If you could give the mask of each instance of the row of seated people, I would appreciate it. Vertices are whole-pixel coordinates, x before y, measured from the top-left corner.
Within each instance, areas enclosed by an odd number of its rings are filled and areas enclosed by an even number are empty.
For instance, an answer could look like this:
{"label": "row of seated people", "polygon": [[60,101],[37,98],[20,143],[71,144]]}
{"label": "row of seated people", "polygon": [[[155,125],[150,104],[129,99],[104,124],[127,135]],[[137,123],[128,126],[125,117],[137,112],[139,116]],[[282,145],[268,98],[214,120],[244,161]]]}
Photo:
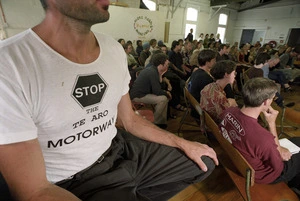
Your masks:
{"label": "row of seated people", "polygon": [[[242,90],[243,100],[244,104],[241,109],[236,105],[235,101],[226,97],[225,86],[232,85],[235,80],[236,71],[236,63],[224,60],[216,62],[216,55],[214,51],[210,50],[204,50],[199,53],[199,60],[200,68],[192,74],[188,87],[189,91],[200,101],[200,107],[208,113],[220,127],[222,134],[245,158],[255,170],[255,182],[260,183],[269,184],[284,181],[300,196],[300,184],[299,186],[300,173],[299,169],[300,165],[300,153],[292,155],[286,148],[280,146],[276,129],[276,119],[278,112],[271,107],[271,103],[276,96],[278,89],[275,83],[269,79],[261,77],[253,78],[247,81]],[[261,112],[264,114],[265,118],[269,125],[269,131],[262,127],[257,120]],[[257,56],[255,65],[262,65],[269,59],[265,57],[265,53]],[[299,146],[300,144],[300,138],[294,138],[290,140]],[[204,85],[203,81],[207,82]],[[204,88],[200,89],[201,85]]]}
{"label": "row of seated people", "polygon": [[[204,51],[201,48],[201,42],[199,47],[194,48],[191,42],[187,41],[184,44],[184,48],[179,41],[173,41],[172,44],[171,51],[168,51],[168,48],[164,45],[160,44],[160,48],[164,53],[169,55],[169,61],[170,61],[168,70],[164,73],[164,78],[168,79],[169,87],[170,89],[173,86],[172,94],[171,105],[177,109],[183,110],[187,109],[180,104],[180,97],[182,94],[183,88],[185,85],[185,81],[189,78],[193,71],[197,70],[199,68],[199,64],[198,60],[199,52]],[[128,44],[124,44],[125,51],[128,56],[128,65],[134,77],[136,75],[136,71],[138,71],[144,68],[143,66],[137,67],[138,63],[134,59],[130,53],[131,48],[132,50],[132,45]],[[228,55],[230,51],[230,47],[225,44],[221,44],[218,49],[218,53],[216,55],[216,61],[231,59]],[[229,83],[226,87],[227,96],[233,100],[234,100],[234,94],[232,88]],[[144,63],[147,65],[151,57],[151,53]],[[149,49],[149,44],[145,42],[144,46],[146,50]],[[282,98],[278,99],[279,102],[282,107]],[[195,95],[195,97],[200,96],[201,95]],[[287,83],[282,84],[285,86]],[[216,52],[212,50],[214,54]],[[130,67],[133,66],[133,68]]]}
{"label": "row of seated people", "polygon": [[[218,123],[219,117],[223,110],[231,106],[238,106],[234,100],[235,95],[232,89],[235,79],[231,80],[226,78],[232,78],[229,76],[236,73],[236,63],[230,61],[223,57],[222,48],[217,55],[213,50],[206,49],[199,52],[198,57],[198,61],[199,69],[194,72],[193,73],[188,84],[188,88],[190,92],[200,103],[201,107],[206,110]],[[276,64],[272,64],[273,60],[270,63],[270,54],[262,52],[256,56],[254,66],[248,68],[248,69],[245,73],[248,78],[260,77],[264,77],[264,71],[262,70]],[[295,103],[284,104],[283,98],[278,91],[276,95],[275,101],[279,107],[292,107]],[[299,51],[298,46],[291,51],[295,53],[293,54],[298,54]],[[192,116],[198,118],[196,111],[192,110]],[[226,45],[222,45],[225,51]]]}

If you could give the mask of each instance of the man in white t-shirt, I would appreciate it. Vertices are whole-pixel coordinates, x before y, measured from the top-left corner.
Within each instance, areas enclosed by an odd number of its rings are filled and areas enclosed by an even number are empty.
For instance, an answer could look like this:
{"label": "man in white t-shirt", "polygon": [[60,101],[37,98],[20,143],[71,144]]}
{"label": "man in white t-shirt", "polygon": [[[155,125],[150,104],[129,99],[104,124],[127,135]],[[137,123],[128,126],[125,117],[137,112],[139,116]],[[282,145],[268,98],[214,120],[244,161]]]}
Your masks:
{"label": "man in white t-shirt", "polygon": [[[109,0],[92,0],[88,1],[68,0],[40,0],[46,12],[46,17],[40,24],[0,43],[0,109],[0,186],[0,198],[8,201],[7,186],[11,195],[17,200],[97,200],[166,200],[192,183],[201,181],[207,177],[218,163],[215,152],[206,145],[185,140],[158,128],[132,112],[131,102],[128,93],[130,76],[128,72],[126,55],[121,45],[109,36],[93,33],[90,29],[93,24],[105,22],[109,19]],[[115,126],[117,119],[119,124],[123,126],[125,130],[117,130]]]}

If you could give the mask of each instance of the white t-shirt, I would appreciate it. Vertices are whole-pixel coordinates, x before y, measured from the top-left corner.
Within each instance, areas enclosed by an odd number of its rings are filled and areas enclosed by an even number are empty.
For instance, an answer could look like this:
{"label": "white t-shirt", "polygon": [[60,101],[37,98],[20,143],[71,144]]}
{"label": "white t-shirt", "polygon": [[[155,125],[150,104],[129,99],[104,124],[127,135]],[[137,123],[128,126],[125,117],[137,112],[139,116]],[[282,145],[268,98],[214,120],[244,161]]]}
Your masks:
{"label": "white t-shirt", "polygon": [[65,58],[42,41],[33,31],[30,29],[0,43],[0,144],[7,144],[25,141],[38,138],[44,156],[48,181],[56,182],[66,178],[87,167],[93,163],[107,150],[116,134],[115,124],[117,116],[117,106],[122,96],[128,93],[130,76],[128,71],[126,54],[120,44],[110,37],[102,34],[95,34],[100,46],[100,55],[94,62],[87,64],[77,64]]}

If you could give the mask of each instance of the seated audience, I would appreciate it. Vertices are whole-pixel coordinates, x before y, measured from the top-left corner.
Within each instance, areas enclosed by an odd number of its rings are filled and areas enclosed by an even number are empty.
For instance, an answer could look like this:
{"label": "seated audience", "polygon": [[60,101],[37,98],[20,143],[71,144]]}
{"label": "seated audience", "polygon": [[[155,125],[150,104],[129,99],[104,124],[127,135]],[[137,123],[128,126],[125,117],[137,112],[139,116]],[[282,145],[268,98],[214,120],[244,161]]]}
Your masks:
{"label": "seated audience", "polygon": [[252,66],[254,63],[255,57],[256,59],[257,52],[254,46],[252,45],[251,45],[249,50],[249,54],[248,61]]}
{"label": "seated audience", "polygon": [[239,54],[238,49],[236,46],[231,46],[230,48],[229,55],[228,53],[229,60],[233,61],[237,63],[238,62],[238,58]]}
{"label": "seated audience", "polygon": [[135,80],[136,78],[136,73],[139,71],[143,69],[143,68],[141,65],[140,67],[138,63],[135,59],[134,56],[130,53],[132,50],[133,49],[131,44],[129,43],[127,43],[123,46],[126,54],[127,58],[128,67],[131,78],[129,86],[130,84],[130,87]]}
{"label": "seated audience", "polygon": [[133,45],[132,41],[128,40],[126,43],[131,45],[132,47],[130,54],[134,56],[134,58],[138,58],[138,55],[135,50],[133,46]]}
{"label": "seated audience", "polygon": [[[248,78],[251,79],[258,77],[264,77],[264,73],[263,69],[265,68],[269,68],[269,65],[268,61],[270,60],[270,55],[267,53],[262,53],[258,55],[257,54],[254,65],[248,69],[245,73]],[[284,107],[284,103],[283,98],[278,91],[275,93],[275,97],[274,100],[279,107]],[[288,106],[292,106],[296,103],[290,103],[286,105]]]}
{"label": "seated audience", "polygon": [[203,39],[203,44],[204,48],[208,48],[209,40],[209,34],[206,34],[204,40]]}
{"label": "seated audience", "polygon": [[[254,78],[247,81],[243,88],[243,94],[244,106],[240,109],[236,107],[227,109],[221,116],[222,121],[219,125],[223,136],[237,149],[254,169],[255,171],[255,183],[269,184],[283,181],[285,182],[300,195],[300,153],[295,154],[291,154],[288,149],[280,146],[276,129],[276,119],[279,112],[270,107],[277,90],[276,84],[271,80],[264,78]],[[269,125],[269,130],[268,130],[260,125],[257,120],[262,112]],[[300,146],[300,137],[292,138],[290,140],[297,145]]]}
{"label": "seated audience", "polygon": [[188,40],[184,42],[184,45],[181,51],[181,55],[183,60],[183,65],[182,65],[185,70],[186,71],[188,75],[187,76],[189,77],[192,71],[190,63],[190,59],[193,49],[193,44],[189,41]]}
{"label": "seated audience", "polygon": [[214,77],[216,81],[209,84],[204,87],[201,91],[200,106],[203,110],[207,111],[212,118],[218,123],[220,122],[220,114],[226,109],[230,107],[235,107],[237,106],[236,102],[226,98],[226,94],[224,89],[228,84],[232,85],[234,83],[236,74],[236,66],[235,62],[223,60],[225,61],[220,61],[215,64],[210,71],[210,74]]}
{"label": "seated audience", "polygon": [[151,55],[150,48],[150,44],[147,42],[143,44],[143,50],[140,54],[139,58],[138,59],[141,66],[145,66],[145,62],[147,58]]}
{"label": "seated audience", "polygon": [[216,35],[215,41],[218,42],[220,43],[218,44],[222,44],[222,42],[220,38],[220,34],[218,32]]}
{"label": "seated audience", "polygon": [[154,119],[154,123],[159,126],[163,128],[167,128],[167,110],[168,102],[172,97],[170,92],[166,91],[161,88],[162,79],[162,75],[167,71],[169,63],[167,55],[162,53],[158,53],[153,55],[151,63],[153,63],[153,66],[146,68],[140,72],[132,87],[130,91],[130,96],[133,101],[148,104],[155,104]]}
{"label": "seated audience", "polygon": [[182,78],[182,79],[187,80],[187,73],[185,70],[184,66],[183,59],[180,52],[182,48],[181,44],[177,41],[175,39],[172,43],[171,51],[169,52],[168,57],[169,55],[170,67],[171,67],[173,72]]}
{"label": "seated audience", "polygon": [[249,64],[248,61],[248,51],[250,47],[249,44],[242,44],[240,47],[239,55],[238,60],[239,63],[244,64]]}
{"label": "seated audience", "polygon": [[157,40],[156,39],[152,39],[149,41],[150,49],[149,50],[151,54],[153,51],[153,49],[154,51],[157,46]]}
{"label": "seated audience", "polygon": [[[199,69],[194,72],[193,73],[190,78],[190,80],[188,84],[188,89],[189,91],[198,102],[200,102],[201,95],[200,93],[203,88],[207,85],[215,81],[214,80],[214,79],[210,72],[211,69],[216,62],[216,52],[212,50],[206,49],[201,51],[200,52],[198,56]],[[234,98],[234,94],[230,85],[230,84],[226,86],[225,90],[227,98],[231,98],[233,102]],[[200,118],[197,112],[192,108],[191,113],[191,115],[197,119],[199,119]]]}
{"label": "seated audience", "polygon": [[[167,70],[167,72],[163,74],[162,81],[162,89],[163,89],[170,92],[172,97],[172,98],[169,102],[169,106],[170,106],[177,110],[181,111],[185,111],[187,108],[181,105],[180,102],[181,89],[180,86],[180,79],[176,74],[174,75]],[[157,49],[152,52],[152,53],[146,61],[146,64],[148,59],[149,59],[148,65],[147,63],[145,68],[153,66],[152,58],[154,54],[162,53],[166,54],[164,50],[164,52],[161,50]],[[176,118],[176,115],[171,113],[172,112],[168,111],[168,117],[175,118]],[[165,48],[163,47],[162,47],[163,49]]]}
{"label": "seated audience", "polygon": [[141,40],[137,40],[136,43],[137,47],[136,48],[136,52],[138,56],[138,58],[143,50],[142,41]]}
{"label": "seated audience", "polygon": [[278,57],[276,54],[262,67],[263,73],[263,77],[268,78],[276,82],[276,83],[280,84],[281,88],[283,88],[285,92],[290,91],[292,91],[292,89],[290,86],[288,82],[289,82],[285,77],[282,71],[277,71],[273,70],[274,68],[280,61]]}
{"label": "seated audience", "polygon": [[218,51],[216,59],[217,62],[223,60],[229,60],[229,56],[228,56],[230,49],[229,45],[225,44],[221,44],[218,48]]}
{"label": "seated audience", "polygon": [[118,39],[118,41],[123,47],[125,44],[125,40],[123,38],[119,38],[121,39]]}
{"label": "seated audience", "polygon": [[300,70],[296,68],[294,68],[293,64],[293,60],[300,52],[300,46],[297,46],[289,52],[290,51],[288,51],[279,57],[280,61],[280,65],[278,69],[277,67],[275,70],[283,72],[287,80],[288,80],[291,82],[293,82],[296,77],[300,76]]}

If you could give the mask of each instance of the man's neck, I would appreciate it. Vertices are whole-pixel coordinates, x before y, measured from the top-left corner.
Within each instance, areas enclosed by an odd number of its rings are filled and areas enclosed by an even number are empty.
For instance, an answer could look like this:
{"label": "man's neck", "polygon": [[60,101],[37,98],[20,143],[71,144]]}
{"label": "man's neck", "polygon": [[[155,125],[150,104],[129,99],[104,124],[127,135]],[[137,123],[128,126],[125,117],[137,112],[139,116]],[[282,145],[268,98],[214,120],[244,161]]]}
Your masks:
{"label": "man's neck", "polygon": [[200,66],[200,68],[210,74],[210,68],[208,66],[204,65],[205,66]]}
{"label": "man's neck", "polygon": [[251,117],[255,119],[257,119],[261,112],[262,112],[260,107],[247,107],[243,106],[241,109],[241,112],[247,116]]}
{"label": "man's neck", "polygon": [[69,19],[61,17],[55,16],[52,12],[51,14],[47,13],[44,21],[40,24],[36,26],[32,29],[41,39],[53,49],[66,58],[76,63],[90,63],[98,57],[100,52],[99,45],[94,35],[90,30],[90,26],[78,23]]}

